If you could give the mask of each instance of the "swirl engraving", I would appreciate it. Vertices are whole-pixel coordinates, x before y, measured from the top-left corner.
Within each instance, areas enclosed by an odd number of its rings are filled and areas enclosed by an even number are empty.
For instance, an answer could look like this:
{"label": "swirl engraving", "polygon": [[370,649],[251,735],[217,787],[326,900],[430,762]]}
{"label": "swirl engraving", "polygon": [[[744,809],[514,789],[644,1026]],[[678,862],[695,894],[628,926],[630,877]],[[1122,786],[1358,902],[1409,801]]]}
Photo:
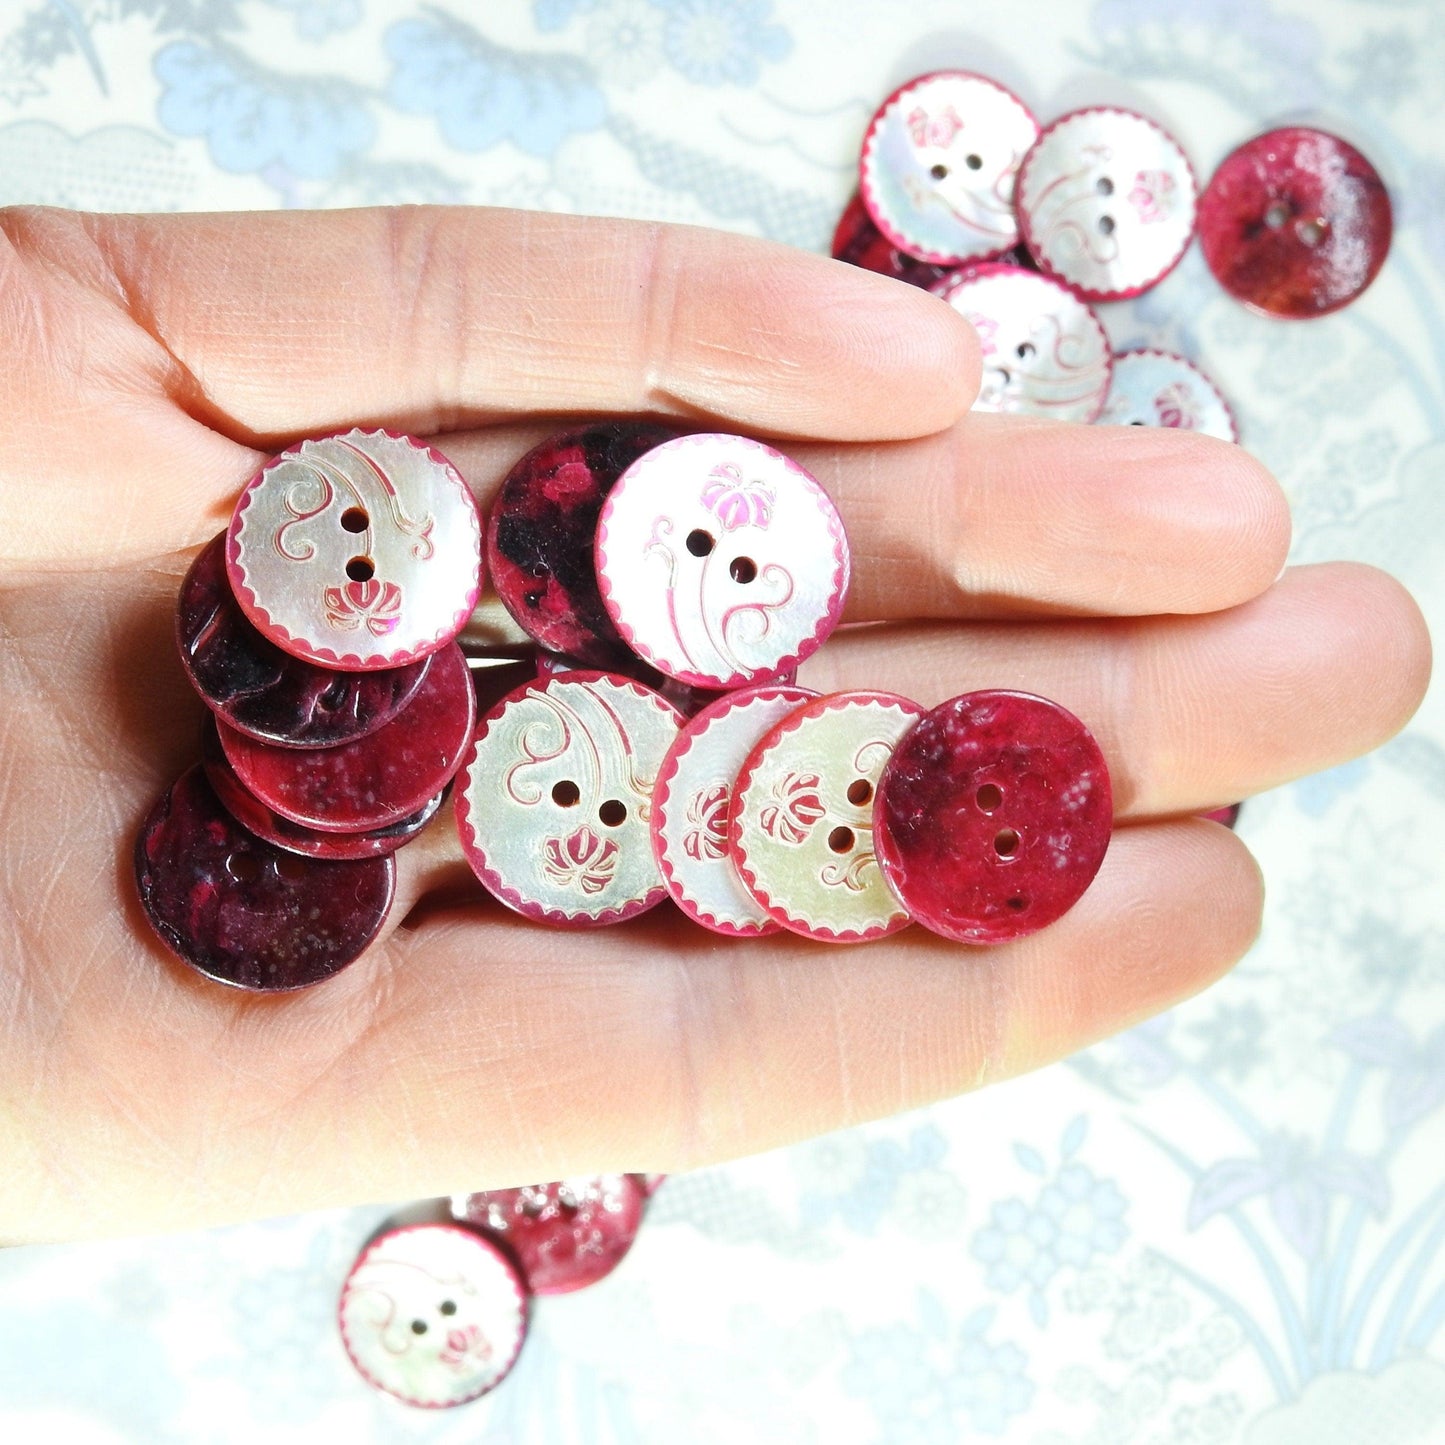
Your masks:
{"label": "swirl engraving", "polygon": [[[277,529],[273,537],[274,550],[289,561],[303,562],[315,557],[317,549],[314,544],[303,538],[300,544],[302,550],[293,552],[287,547],[286,534],[290,529],[324,511],[333,502],[334,487],[319,467],[311,466],[285,490],[282,501],[290,520],[283,522]],[[305,491],[314,484],[318,488],[319,500],[313,506],[305,500]]]}

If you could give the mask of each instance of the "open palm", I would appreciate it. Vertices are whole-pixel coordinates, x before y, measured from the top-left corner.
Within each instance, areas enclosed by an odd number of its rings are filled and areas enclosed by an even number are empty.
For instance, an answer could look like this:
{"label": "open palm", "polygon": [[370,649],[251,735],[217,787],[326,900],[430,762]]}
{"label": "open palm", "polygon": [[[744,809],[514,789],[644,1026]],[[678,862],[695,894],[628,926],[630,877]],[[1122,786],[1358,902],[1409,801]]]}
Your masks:
{"label": "open palm", "polygon": [[[0,300],[8,349],[0,427],[0,1185],[0,1241],[57,1238],[473,1189],[603,1170],[686,1168],[918,1104],[1043,1063],[1184,998],[1230,966],[1258,929],[1261,879],[1244,846],[1222,827],[1187,816],[1365,751],[1399,729],[1421,699],[1429,642],[1411,599],[1385,575],[1345,564],[1281,571],[1290,525],[1278,487],[1244,451],[1185,433],[1062,425],[966,414],[978,379],[977,345],[965,322],[932,297],[816,257],[709,232],[488,211],[416,210],[244,216],[98,217],[43,210],[0,211]],[[1083,718],[1106,750],[1120,825],[1099,878],[1072,913],[1038,936],[985,951],[949,944],[916,928],[865,949],[709,936],[667,908],[596,935],[547,930],[509,914],[470,880],[448,810],[399,859],[399,901],[381,941],[336,979],[294,996],[249,996],[200,979],[159,946],[136,903],[130,860],[137,826],[152,801],[197,755],[201,707],[182,677],[171,630],[178,580],[264,457],[302,436],[378,424],[437,440],[485,503],[511,462],[566,415],[676,414],[785,443],[839,502],[855,551],[849,623],[803,671],[810,687],[884,686],[928,705],[977,686],[1012,686],[1052,696]]]}

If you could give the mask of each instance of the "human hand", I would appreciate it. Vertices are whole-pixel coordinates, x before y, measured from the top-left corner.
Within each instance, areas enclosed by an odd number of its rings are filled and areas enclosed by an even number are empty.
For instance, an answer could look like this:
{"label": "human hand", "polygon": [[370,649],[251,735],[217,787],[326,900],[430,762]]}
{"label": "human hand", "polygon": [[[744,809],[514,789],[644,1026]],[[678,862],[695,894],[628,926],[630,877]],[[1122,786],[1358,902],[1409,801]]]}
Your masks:
{"label": "human hand", "polygon": [[[1260,923],[1261,877],[1240,840],[1190,815],[1360,754],[1401,728],[1424,693],[1430,644],[1414,602],[1384,574],[1352,564],[1281,570],[1290,528],[1280,490],[1247,451],[1184,432],[1063,425],[966,413],[978,381],[977,345],[963,320],[930,296],[820,258],[704,231],[495,211],[414,210],[106,218],[43,210],[0,211],[0,295],[8,344],[0,476],[0,1240],[21,1241],[206,1224],[253,1215],[461,1191],[602,1171],[684,1169],[928,1102],[1047,1062],[1175,1003],[1217,978],[1250,944]],[[813,689],[884,686],[929,706],[974,687],[1011,686],[1052,696],[1086,721],[1109,759],[1119,826],[1099,877],[1055,926],[1007,946],[969,950],[915,928],[860,950],[794,939],[719,940],[667,908],[595,935],[549,930],[512,915],[485,895],[464,864],[449,809],[399,858],[398,898],[387,933],[352,967],[312,991],[273,997],[232,992],[191,973],[157,943],[134,897],[132,843],[149,804],[197,755],[201,714],[175,656],[172,621],[179,579],[265,457],[298,437],[378,424],[436,440],[486,504],[512,461],[570,414],[668,414],[774,439],[820,478],[843,512],[855,554],[848,622],[802,672]]]}

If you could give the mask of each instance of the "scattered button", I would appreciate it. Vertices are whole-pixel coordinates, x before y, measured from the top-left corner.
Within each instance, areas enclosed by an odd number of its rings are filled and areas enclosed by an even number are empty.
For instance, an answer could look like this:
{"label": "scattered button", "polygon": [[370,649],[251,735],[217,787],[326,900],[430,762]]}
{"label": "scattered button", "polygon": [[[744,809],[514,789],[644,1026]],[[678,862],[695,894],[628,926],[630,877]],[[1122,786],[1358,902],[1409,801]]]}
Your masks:
{"label": "scattered button", "polygon": [[558,1182],[458,1196],[451,1201],[455,1218],[486,1231],[510,1250],[531,1293],[535,1295],[565,1294],[593,1284],[613,1271],[631,1247],[641,1224],[647,1197],[641,1178],[630,1173],[566,1179]]}
{"label": "scattered button", "polygon": [[924,712],[917,704],[885,692],[857,691],[827,695],[794,710],[760,740],[741,770],[734,791],[728,834],[739,877],[767,914],[789,931],[828,942],[862,942],[888,935],[907,925],[910,916],[884,885],[873,850],[873,805],[878,779],[895,743]]}
{"label": "scattered button", "polygon": [[697,687],[722,689],[762,683],[814,653],[840,620],[849,580],[849,552],[842,522],[825,491],[809,473],[770,446],[735,435],[702,434],[682,437],[650,451],[627,470],[604,503],[597,532],[596,565],[606,608],[631,648],[660,671]]}
{"label": "scattered button", "polygon": [[323,832],[362,833],[391,827],[418,812],[454,778],[467,752],[475,719],[475,701],[467,660],[455,642],[435,656],[420,689],[406,708],[380,729],[352,742],[317,751],[281,748],[249,738],[218,720],[218,732],[225,755],[243,786],[271,810],[307,828]]}
{"label": "scattered button", "polygon": [[507,697],[482,720],[456,789],[456,813],[463,850],[479,879],[501,902],[528,917],[565,926],[588,927],[617,923],[657,905],[666,895],[649,840],[653,784],[682,719],[658,694],[617,675],[575,671],[528,685]]}
{"label": "scattered button", "polygon": [[885,239],[909,255],[925,262],[947,265],[999,255],[1017,243],[1019,234],[1013,206],[1015,180],[1021,161],[1038,135],[1038,122],[1016,95],[985,77],[962,71],[940,71],[913,79],[887,98],[874,116],[863,141],[860,163],[860,191],[866,208]]}
{"label": "scattered button", "polygon": [[1153,349],[1142,349],[1114,355],[1110,391],[1098,423],[1114,425],[1135,425],[1187,429],[1232,442],[1238,442],[1238,428],[1229,405],[1210,378],[1182,356]]}
{"label": "scattered button", "polygon": [[656,785],[651,827],[653,848],[669,894],[686,916],[710,931],[729,936],[755,936],[779,929],[738,878],[729,848],[728,829],[733,784],[755,746],[774,726],[818,694],[803,688],[770,686],[734,692],[711,704],[684,726],[664,763]]}
{"label": "scattered button", "polygon": [[183,961],[212,980],[249,990],[274,991],[297,989],[321,982],[354,961],[377,936],[390,909],[395,887],[394,859],[386,856],[357,861],[317,861],[280,850],[250,834],[227,814],[198,765],[185,773],[155,805],[141,827],[134,858],[139,898],[147,917],[163,943]]}
{"label": "scattered button", "polygon": [[368,1245],[348,1274],[340,1296],[339,1323],[343,1345],[354,1366],[370,1385],[415,1406],[440,1407],[460,1405],[487,1393],[505,1379],[520,1351],[528,1326],[527,1298],[516,1269],[499,1248],[480,1233],[458,1225],[435,1223],[406,1226],[385,1231]]}
{"label": "scattered button", "polygon": [[1238,803],[1210,811],[1200,815],[1206,819],[1220,823],[1231,829],[1235,829],[1241,809],[1241,804]]}
{"label": "scattered button", "polygon": [[1191,165],[1177,142],[1155,122],[1132,111],[1098,106],[1071,112],[1046,127],[1022,164],[1016,189],[1023,240],[1043,271],[1065,282],[1087,301],[1117,300],[1135,296],[1155,285],[1177,265],[1194,234],[1198,188]]}
{"label": "scattered button", "polygon": [[1386,259],[1392,239],[1392,211],[1388,192],[1378,172],[1358,150],[1334,135],[1311,128],[1289,127],[1262,134],[1233,151],[1218,167],[1200,203],[1200,241],[1206,262],[1225,290],[1252,309],[1296,320],[1328,314],[1352,301],[1371,284]]}
{"label": "scattered button", "polygon": [[1097,873],[1108,847],[1112,824],[1112,791],[1100,748],[1080,720],[1055,702],[1016,691],[980,691],[956,697],[928,713],[898,744],[878,784],[875,843],[886,884],[919,923],[944,937],[977,944],[1002,942],[1029,934],[1056,920],[1077,901]]}
{"label": "scattered button", "polygon": [[952,274],[953,267],[918,260],[900,249],[879,231],[863,203],[860,195],[855,194],[844,211],[835,230],[830,253],[836,259],[928,290]]}
{"label": "scattered button", "polygon": [[1039,415],[1067,421],[1092,422],[1098,417],[1108,394],[1112,361],[1106,332],[1094,312],[1056,280],[1019,268],[988,263],[962,276],[941,295],[973,324],[979,336],[983,359],[982,382],[974,411]]}
{"label": "scattered button", "polygon": [[521,628],[544,648],[576,659],[582,665],[610,670],[628,660],[628,650],[604,608],[593,563],[593,549],[598,517],[605,497],[627,467],[652,448],[679,435],[677,428],[631,421],[605,423],[565,432],[530,450],[509,472],[488,515],[486,554],[489,575],[503,605]]}
{"label": "scattered button", "polygon": [[301,443],[275,457],[241,492],[228,532],[227,566],[234,596],[250,621],[282,651],[342,671],[394,668],[441,649],[461,631],[476,604],[481,582],[481,525],[476,503],[456,469],[437,451],[416,440],[379,431],[356,431]]}

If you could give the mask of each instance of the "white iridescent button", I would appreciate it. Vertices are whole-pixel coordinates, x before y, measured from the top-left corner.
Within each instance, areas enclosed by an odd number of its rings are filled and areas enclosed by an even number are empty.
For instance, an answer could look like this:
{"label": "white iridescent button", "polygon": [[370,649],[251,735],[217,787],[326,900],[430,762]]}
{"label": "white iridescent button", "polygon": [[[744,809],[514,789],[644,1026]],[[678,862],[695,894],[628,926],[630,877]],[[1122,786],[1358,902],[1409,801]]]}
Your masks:
{"label": "white iridescent button", "polygon": [[682,911],[701,926],[727,936],[754,936],[777,931],[779,927],[743,886],[734,868],[727,836],[733,784],[759,740],[792,712],[818,695],[810,690],[791,686],[767,686],[735,692],[710,705],[685,725],[664,762],[655,790],[652,820],[652,843],[667,891]]}
{"label": "white iridescent button", "polygon": [[1114,358],[1111,386],[1105,407],[1098,419],[1099,424],[1134,425],[1188,429],[1232,442],[1238,442],[1238,428],[1229,405],[1210,378],[1182,356],[1153,349],[1142,349],[1118,354]]}
{"label": "white iridescent button", "polygon": [[530,918],[569,927],[603,926],[628,919],[658,904],[666,895],[650,843],[650,818],[655,780],[682,721],[676,710],[652,690],[612,673],[570,672],[523,686],[506,697],[483,719],[457,784],[456,811],[462,848],[479,879],[501,902]]}
{"label": "white iridescent button", "polygon": [[909,916],[883,881],[872,842],[874,793],[881,773],[897,742],[925,712],[916,703],[888,693],[856,691],[829,695],[795,709],[757,744],[737,778],[729,824],[729,837],[739,878],[768,915],[790,931],[828,942],[862,942],[882,937],[906,926]]}
{"label": "white iridescent button", "polygon": [[1194,235],[1198,188],[1188,157],[1168,133],[1143,115],[1115,108],[1099,107],[1073,111],[1046,127],[1020,169],[1016,194],[1023,239],[1041,269],[1061,279],[1086,300],[1117,300],[1135,296],[1157,283],[1176,266]]}
{"label": "white iridescent button", "polygon": [[920,260],[947,265],[999,255],[1017,243],[1019,235],[1013,204],[1015,179],[1022,159],[1040,132],[1035,117],[1012,92],[983,76],[961,71],[942,71],[915,78],[889,96],[875,114],[863,141],[860,163],[860,194],[876,226],[894,246]]}
{"label": "white iridescent button", "polygon": [[685,436],[650,450],[623,473],[601,508],[596,540],[596,567],[606,609],[630,647],[661,672],[701,688],[735,688],[767,680],[810,656],[834,629],[841,615],[850,575],[848,546],[841,519],[825,491],[809,473],[774,448],[746,438],[719,433]]}
{"label": "white iridescent button", "polygon": [[1091,422],[1098,417],[1108,393],[1112,360],[1107,335],[1094,312],[1057,281],[1019,267],[986,264],[965,273],[939,294],[971,322],[978,334],[982,352],[982,380],[974,411],[1038,415],[1072,422]]}
{"label": "white iridescent button", "polygon": [[343,1345],[356,1368],[371,1385],[410,1404],[434,1408],[462,1404],[488,1392],[501,1382],[515,1362],[527,1330],[527,1300],[518,1273],[500,1249],[477,1232],[452,1224],[427,1224],[388,1229],[369,1244],[348,1274],[340,1297],[339,1322]]}
{"label": "white iridescent button", "polygon": [[322,666],[352,671],[394,668],[439,650],[459,633],[474,609],[481,585],[481,525],[476,503],[456,469],[434,449],[411,438],[380,431],[355,431],[301,443],[275,457],[242,491],[227,534],[226,559],[232,590],[251,623],[282,650]]}

